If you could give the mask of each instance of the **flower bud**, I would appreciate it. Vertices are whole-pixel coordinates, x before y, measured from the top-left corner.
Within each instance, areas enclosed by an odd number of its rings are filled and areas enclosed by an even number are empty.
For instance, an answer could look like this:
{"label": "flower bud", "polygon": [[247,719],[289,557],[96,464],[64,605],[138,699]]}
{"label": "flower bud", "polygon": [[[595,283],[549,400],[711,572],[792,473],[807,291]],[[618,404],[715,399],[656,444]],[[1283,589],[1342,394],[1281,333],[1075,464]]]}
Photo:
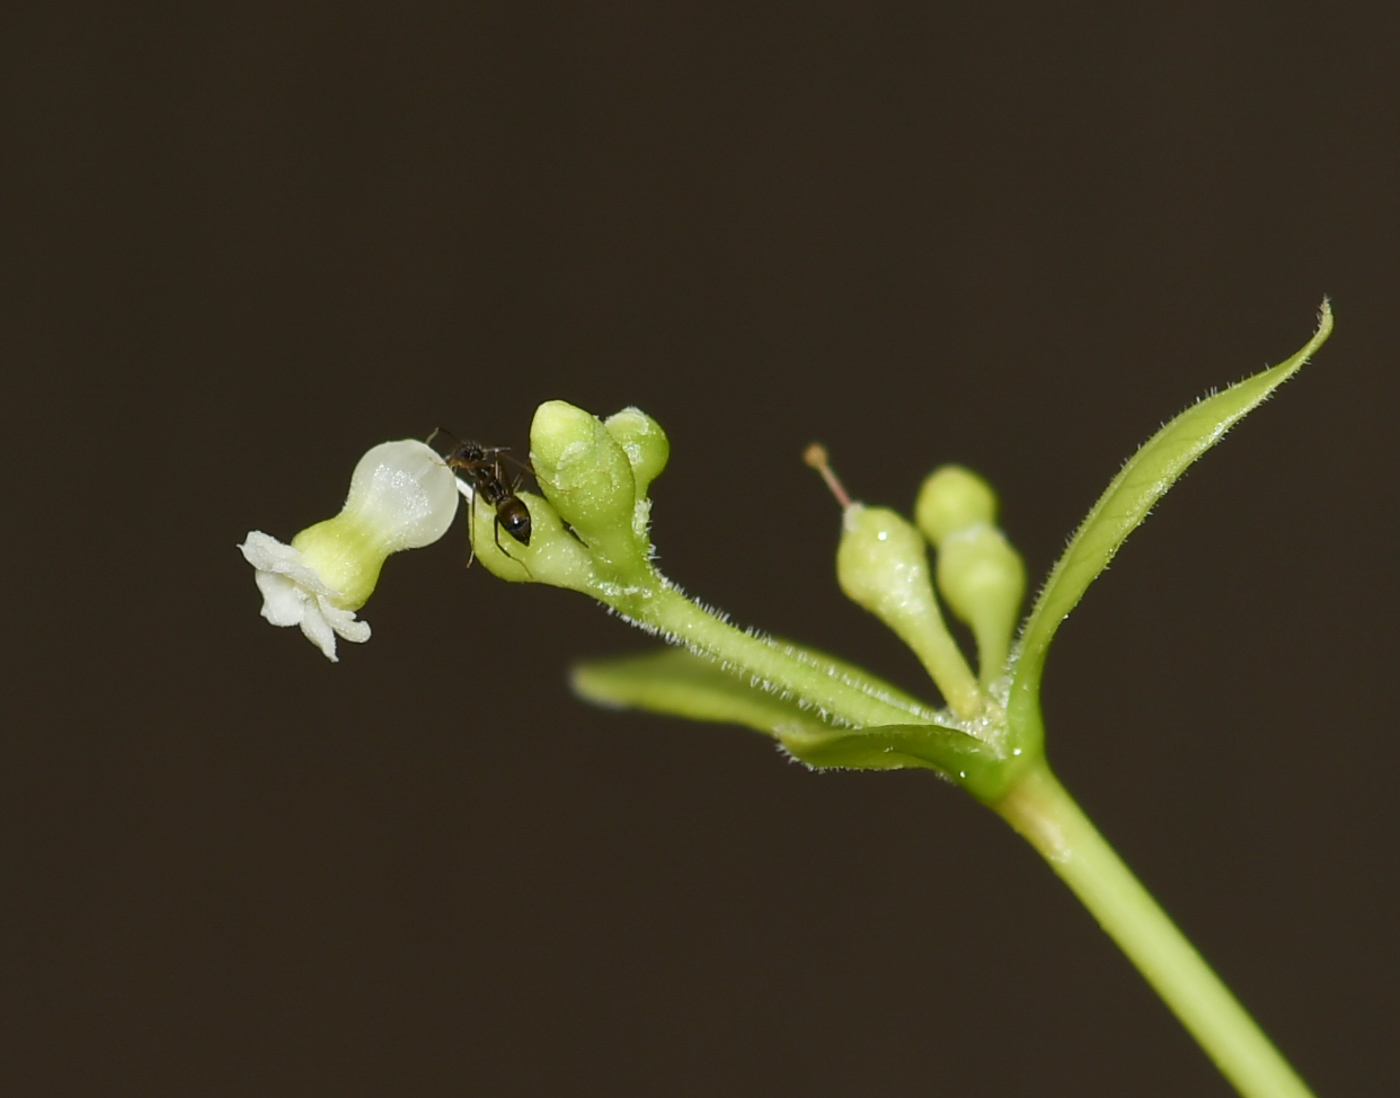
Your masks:
{"label": "flower bud", "polygon": [[531,457],[536,479],[561,519],[606,563],[627,569],[645,563],[648,555],[646,539],[634,531],[635,506],[638,495],[631,463],[623,446],[595,416],[564,401],[548,401],[538,408],[531,428]]}
{"label": "flower bud", "polygon": [[334,662],[336,635],[358,643],[369,639],[369,625],[355,620],[354,612],[366,602],[374,588],[385,558],[395,551],[429,545],[444,534],[456,513],[458,494],[455,477],[431,449],[415,439],[381,444],[368,451],[356,466],[345,505],[339,515],[301,531],[288,546],[263,533],[251,531],[241,551],[257,571],[256,581],[264,596],[263,616],[277,626],[297,625]]}
{"label": "flower bud", "polygon": [[651,503],[647,493],[652,480],[663,471],[669,458],[669,440],[657,422],[637,408],[629,407],[609,417],[604,423],[606,428],[623,448],[632,467],[635,484],[636,498],[632,522],[633,532],[636,538],[647,541],[650,521]]}
{"label": "flower bud", "polygon": [[997,502],[992,488],[980,477],[963,467],[951,465],[936,470],[923,484],[915,508],[917,523],[939,552],[936,573],[938,589],[955,615],[972,629],[977,644],[981,680],[985,686],[1001,674],[1010,649],[1012,635],[1026,587],[1026,571],[1020,556],[995,525]]}
{"label": "flower bud", "polygon": [[918,496],[915,508],[915,522],[933,546],[940,548],[945,537],[950,533],[977,525],[995,523],[997,506],[996,495],[986,481],[972,471],[958,465],[946,465],[939,468],[925,480]]}
{"label": "flower bud", "polygon": [[985,685],[1002,674],[1026,588],[1027,577],[1023,561],[998,528],[984,524],[959,531],[944,538],[937,555],[936,577],[938,589],[955,615],[972,629],[977,644],[980,676]]}
{"label": "flower bud", "polygon": [[664,469],[669,459],[670,449],[669,439],[656,421],[638,408],[628,407],[607,418],[604,422],[606,429],[623,448],[632,467],[637,497],[645,496],[651,483]]}
{"label": "flower bud", "polygon": [[515,582],[537,582],[580,591],[588,590],[595,577],[592,557],[588,549],[564,528],[559,516],[548,500],[532,493],[522,492],[518,495],[526,504],[532,517],[532,535],[528,548],[497,531],[495,511],[480,497],[469,504],[469,520],[473,525],[472,540],[476,559],[499,578]]}
{"label": "flower bud", "polygon": [[924,539],[916,528],[896,512],[885,508],[870,508],[856,502],[844,510],[843,529],[837,557],[838,580],[844,593],[859,605],[876,615],[916,652],[952,709],[961,717],[974,716],[982,705],[976,679],[944,623],[933,591]]}

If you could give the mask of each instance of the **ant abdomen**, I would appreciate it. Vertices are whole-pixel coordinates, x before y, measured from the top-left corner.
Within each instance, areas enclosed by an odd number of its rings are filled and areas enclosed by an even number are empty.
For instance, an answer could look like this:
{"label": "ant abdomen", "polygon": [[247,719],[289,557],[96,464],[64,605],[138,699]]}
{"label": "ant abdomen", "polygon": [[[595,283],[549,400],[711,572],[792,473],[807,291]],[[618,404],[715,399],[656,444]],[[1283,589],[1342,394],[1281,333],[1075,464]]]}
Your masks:
{"label": "ant abdomen", "polygon": [[531,532],[531,517],[525,503],[517,496],[511,495],[497,506],[497,520],[510,536],[523,545],[529,546]]}

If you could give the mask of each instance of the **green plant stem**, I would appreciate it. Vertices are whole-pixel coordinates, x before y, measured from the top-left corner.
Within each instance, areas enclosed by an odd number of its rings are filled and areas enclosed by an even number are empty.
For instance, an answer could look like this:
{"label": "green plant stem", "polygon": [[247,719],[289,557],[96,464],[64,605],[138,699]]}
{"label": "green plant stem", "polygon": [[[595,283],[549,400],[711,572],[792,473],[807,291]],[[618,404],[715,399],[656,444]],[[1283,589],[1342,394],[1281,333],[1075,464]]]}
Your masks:
{"label": "green plant stem", "polygon": [[1216,974],[1117,855],[1044,763],[1025,772],[1001,801],[991,805],[1038,850],[1116,942],[1223,1073],[1245,1098],[1313,1098],[1312,1093]]}
{"label": "green plant stem", "polygon": [[640,599],[614,599],[600,595],[615,610],[725,664],[738,667],[766,690],[808,703],[840,723],[857,727],[894,724],[933,723],[934,711],[899,697],[894,687],[798,648],[741,631],[685,597],[679,590],[659,579]]}

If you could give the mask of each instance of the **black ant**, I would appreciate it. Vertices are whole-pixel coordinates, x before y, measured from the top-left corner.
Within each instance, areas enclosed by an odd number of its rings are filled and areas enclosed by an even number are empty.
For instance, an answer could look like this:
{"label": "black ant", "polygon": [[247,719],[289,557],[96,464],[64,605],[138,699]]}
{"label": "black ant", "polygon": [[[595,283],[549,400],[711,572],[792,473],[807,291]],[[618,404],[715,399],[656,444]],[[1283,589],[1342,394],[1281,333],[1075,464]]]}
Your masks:
{"label": "black ant", "polygon": [[[515,559],[500,543],[499,535],[502,528],[521,545],[528,546],[531,534],[531,518],[527,505],[515,494],[522,478],[518,478],[507,488],[503,471],[501,455],[509,450],[505,447],[486,447],[470,440],[459,443],[442,458],[447,466],[461,471],[488,505],[495,509],[493,532],[496,547],[510,559]],[[475,559],[474,504],[469,523],[469,537],[471,552],[468,565]],[[429,436],[428,443],[439,434],[451,434],[439,428]]]}

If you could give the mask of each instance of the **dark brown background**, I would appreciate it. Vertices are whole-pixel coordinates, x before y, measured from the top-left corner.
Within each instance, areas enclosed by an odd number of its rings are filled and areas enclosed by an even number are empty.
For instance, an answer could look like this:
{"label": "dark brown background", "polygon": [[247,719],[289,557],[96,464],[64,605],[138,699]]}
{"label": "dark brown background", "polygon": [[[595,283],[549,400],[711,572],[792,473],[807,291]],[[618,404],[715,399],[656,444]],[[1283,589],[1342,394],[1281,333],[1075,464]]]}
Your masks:
{"label": "dark brown background", "polygon": [[810,776],[751,733],[585,709],[563,685],[569,660],[646,643],[573,594],[507,586],[463,565],[465,534],[393,562],[366,613],[376,638],[331,667],[295,632],[269,629],[235,544],[251,526],[285,537],[335,510],[360,451],[438,426],[523,448],[532,407],[557,396],[605,413],[635,402],[672,436],[673,464],[656,486],[656,533],[667,572],[741,621],[821,644],[918,688],[915,662],[834,588],[835,506],[798,454],[822,438],[857,496],[907,507],[924,472],[946,459],[974,464],[1003,492],[1005,523],[1038,576],[1130,449],[1195,396],[1288,355],[1308,337],[1322,293],[1334,295],[1339,330],[1319,361],[1186,478],[1065,627],[1046,679],[1053,761],[1091,813],[1323,1095],[1399,1093],[1394,560],[1400,166],[1397,19],[1274,4],[1158,4],[1124,14],[1023,5],[579,5],[126,5],[45,10],[4,33],[0,88],[10,121],[3,220],[8,698],[0,770],[0,1074],[8,1094],[1225,1095],[1226,1085],[1047,869],[994,817],[925,775]]}

